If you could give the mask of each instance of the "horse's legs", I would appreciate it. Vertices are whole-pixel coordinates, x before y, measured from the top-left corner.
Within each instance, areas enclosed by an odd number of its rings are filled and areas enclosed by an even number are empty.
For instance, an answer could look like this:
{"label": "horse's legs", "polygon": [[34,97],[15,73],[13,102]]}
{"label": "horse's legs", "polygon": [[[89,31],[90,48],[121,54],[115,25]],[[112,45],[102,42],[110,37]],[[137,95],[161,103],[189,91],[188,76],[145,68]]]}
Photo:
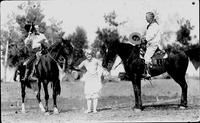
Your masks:
{"label": "horse's legs", "polygon": [[169,62],[169,65],[171,66],[166,66],[167,70],[167,71],[170,75],[181,87],[182,91],[181,98],[181,102],[180,106],[182,106],[179,108],[185,109],[183,108],[187,107],[187,90],[188,86],[186,82],[185,77],[187,69],[188,63],[189,61],[187,57],[183,56],[180,55],[176,62],[175,63],[171,62]]}
{"label": "horse's legs", "polygon": [[57,95],[57,93],[58,89],[57,91],[58,87],[59,86],[61,85],[56,85],[60,83],[58,82],[61,80],[56,80],[58,81],[54,81],[53,86],[53,98],[54,110],[54,114],[58,114],[59,113],[57,107],[57,101],[56,101],[58,93]]}
{"label": "horse's legs", "polygon": [[25,106],[24,102],[26,93],[25,92],[25,86],[24,82],[21,81],[21,90],[22,102],[22,106],[21,104],[22,109],[22,113],[25,113]]}
{"label": "horse's legs", "polygon": [[49,97],[48,90],[48,84],[47,80],[44,80],[43,85],[45,96],[45,109],[47,113],[48,111],[48,101]]}
{"label": "horse's legs", "polygon": [[179,83],[181,87],[182,91],[181,97],[181,101],[180,108],[186,109],[184,108],[187,107],[187,90],[188,86],[186,82],[185,77],[182,81],[182,83]]}
{"label": "horse's legs", "polygon": [[137,112],[142,110],[142,106],[141,93],[141,79],[138,75],[134,75],[133,80],[132,78],[132,83],[134,91],[135,97],[135,103],[134,110]]}
{"label": "horse's legs", "polygon": [[41,82],[38,82],[38,92],[35,93],[37,93],[36,97],[38,101],[39,105],[40,108],[42,112],[45,112],[45,110],[41,101],[40,95],[41,87]]}
{"label": "horse's legs", "polygon": [[176,75],[178,76],[172,75],[171,76],[180,86],[182,90],[181,99],[180,108],[185,109],[183,108],[187,107],[187,90],[188,86],[185,79],[185,76],[180,76]]}

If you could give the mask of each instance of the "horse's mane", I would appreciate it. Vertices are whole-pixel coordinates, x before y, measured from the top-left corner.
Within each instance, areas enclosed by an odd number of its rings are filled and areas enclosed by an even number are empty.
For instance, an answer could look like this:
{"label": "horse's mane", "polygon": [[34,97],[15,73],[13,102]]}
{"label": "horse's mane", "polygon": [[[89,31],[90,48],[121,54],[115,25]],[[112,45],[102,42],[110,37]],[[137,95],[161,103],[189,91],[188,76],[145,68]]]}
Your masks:
{"label": "horse's mane", "polygon": [[51,51],[53,49],[58,48],[58,47],[61,43],[61,41],[57,41],[51,45],[50,46],[48,49],[48,51]]}
{"label": "horse's mane", "polygon": [[118,42],[121,48],[122,46],[127,52],[127,50],[130,51],[128,50],[133,51],[134,49],[135,53],[139,50],[139,47],[137,46],[135,46],[129,43],[123,42]]}
{"label": "horse's mane", "polygon": [[111,49],[115,50],[113,49],[117,50],[118,54],[119,55],[120,55],[125,58],[128,57],[130,57],[131,54],[132,58],[139,58],[139,53],[140,51],[138,46],[133,46],[132,44],[128,43],[127,43],[116,41],[117,42],[113,42],[113,44],[109,46],[111,46]]}
{"label": "horse's mane", "polygon": [[121,43],[121,45],[124,45],[125,49],[129,51],[131,54],[132,55],[134,55],[134,57],[139,57],[139,53],[140,47],[136,45],[134,47],[132,44],[128,43]]}

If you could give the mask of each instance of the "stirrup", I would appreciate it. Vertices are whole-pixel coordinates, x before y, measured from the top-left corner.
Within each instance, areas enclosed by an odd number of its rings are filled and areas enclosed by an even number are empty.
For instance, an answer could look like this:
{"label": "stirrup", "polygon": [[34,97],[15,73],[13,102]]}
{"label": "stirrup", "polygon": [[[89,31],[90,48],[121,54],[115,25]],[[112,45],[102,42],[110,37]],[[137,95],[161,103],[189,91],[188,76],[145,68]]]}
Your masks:
{"label": "stirrup", "polygon": [[151,80],[151,75],[150,74],[146,74],[144,77],[144,79]]}
{"label": "stirrup", "polygon": [[151,75],[148,73],[146,74],[145,72],[143,75],[142,73],[142,78],[149,80],[151,79]]}

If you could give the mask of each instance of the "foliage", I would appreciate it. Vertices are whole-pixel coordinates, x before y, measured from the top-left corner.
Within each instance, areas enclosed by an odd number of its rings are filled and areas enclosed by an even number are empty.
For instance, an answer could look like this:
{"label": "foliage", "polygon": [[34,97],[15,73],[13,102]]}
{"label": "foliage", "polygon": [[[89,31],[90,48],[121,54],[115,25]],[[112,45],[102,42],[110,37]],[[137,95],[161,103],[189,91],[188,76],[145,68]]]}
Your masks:
{"label": "foliage", "polygon": [[110,24],[108,25],[110,26],[117,27],[121,25],[125,25],[124,24],[128,22],[126,21],[118,22],[116,21],[117,15],[115,11],[113,11],[109,13],[104,15],[105,24],[106,23]]}
{"label": "foliage", "polygon": [[42,15],[42,11],[41,7],[40,2],[28,1],[28,3],[27,4],[23,4],[22,6],[22,4],[18,6],[19,9],[25,12],[25,15],[17,15],[16,20],[16,21],[19,25],[20,26],[20,30],[22,33],[25,39],[26,35],[27,37],[28,31],[23,27],[28,24],[39,25],[40,29],[41,30],[39,31],[44,33],[46,30],[46,24],[47,23],[43,22],[44,17],[45,17],[43,13]]}
{"label": "foliage", "polygon": [[126,23],[125,21],[121,22],[118,22],[116,21],[117,15],[115,12],[115,11],[109,13],[104,15],[105,24],[106,23],[108,23],[109,27],[100,29],[99,27],[96,32],[97,35],[95,39],[93,44],[92,45],[93,49],[97,52],[100,51],[102,57],[104,57],[105,53],[106,44],[107,45],[109,45],[109,43],[115,41],[119,41],[122,36],[121,37],[118,31],[118,27],[125,24]]}
{"label": "foliage", "polygon": [[180,24],[180,29],[176,32],[177,36],[177,41],[184,45],[189,45],[189,41],[191,40],[190,31],[195,27],[193,26],[192,26],[189,20],[185,20],[183,17],[182,19],[178,21],[179,26]]}
{"label": "foliage", "polygon": [[[43,21],[45,17],[46,16],[42,13],[42,9],[39,1],[29,1],[19,4],[18,9],[25,13],[22,15],[18,15],[12,14],[8,23],[7,22],[8,30],[8,31],[1,29],[1,39],[2,43],[1,43],[3,51],[3,55],[5,55],[6,41],[9,41],[8,61],[8,66],[15,66],[21,61],[25,59],[29,56],[30,47],[27,49],[25,48],[24,41],[28,34],[29,29],[28,31],[25,27],[25,25],[31,25],[31,24],[35,25],[35,24],[40,26],[39,30],[40,32],[45,34],[46,37],[50,44],[55,43],[55,42],[60,40],[64,33],[61,27],[62,21],[57,21],[54,19],[50,19],[51,24],[47,26],[45,21]],[[16,24],[18,27],[12,26]]]}
{"label": "foliage", "polygon": [[84,49],[88,47],[88,42],[86,32],[82,27],[77,27],[75,31],[76,32],[74,32],[67,37],[70,39],[71,39],[72,43],[73,44],[75,49],[73,53],[73,64],[78,65],[85,57],[83,50]]}
{"label": "foliage", "polygon": [[190,21],[183,18],[181,19],[178,21],[177,21],[180,27],[178,31],[176,33],[176,41],[171,45],[169,45],[164,49],[168,52],[174,52],[174,53],[182,51],[186,51],[192,47],[194,46],[198,46],[200,44],[191,44],[190,42],[192,39],[190,34],[191,30],[195,29],[193,28],[195,27],[191,25]]}
{"label": "foliage", "polygon": [[46,30],[45,35],[51,45],[52,44],[56,42],[56,41],[60,41],[61,37],[63,37],[64,33],[61,27],[63,22],[62,21],[58,21],[53,18],[49,19],[49,20],[51,24],[52,25],[46,26]]}
{"label": "foliage", "polygon": [[72,43],[75,47],[76,48],[80,49],[85,48],[89,47],[88,46],[88,42],[86,32],[82,27],[77,27],[74,33],[71,34],[67,37],[71,39]]}
{"label": "foliage", "polygon": [[1,39],[2,55],[5,56],[7,42],[8,44],[8,58],[7,63],[9,66],[13,66],[16,65],[16,64],[19,60],[19,54],[21,54],[20,50],[19,50],[22,46],[20,40],[21,42],[21,33],[20,35],[19,30],[12,25],[14,21],[13,18],[8,18],[10,19],[7,24],[8,26],[8,30],[5,30],[1,29]]}

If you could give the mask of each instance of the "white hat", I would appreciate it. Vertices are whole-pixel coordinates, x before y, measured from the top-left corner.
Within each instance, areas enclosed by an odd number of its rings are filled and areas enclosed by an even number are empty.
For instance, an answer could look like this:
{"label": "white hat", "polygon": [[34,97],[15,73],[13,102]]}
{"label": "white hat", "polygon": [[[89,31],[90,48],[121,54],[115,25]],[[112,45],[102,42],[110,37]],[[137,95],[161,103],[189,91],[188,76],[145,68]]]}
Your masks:
{"label": "white hat", "polygon": [[68,37],[67,33],[65,32],[62,37],[63,39],[67,39]]}
{"label": "white hat", "polygon": [[[136,32],[132,33],[131,33],[129,37],[129,41],[133,44],[138,45],[136,44],[141,44],[141,37],[140,33]],[[138,40],[133,39],[136,37]]]}

